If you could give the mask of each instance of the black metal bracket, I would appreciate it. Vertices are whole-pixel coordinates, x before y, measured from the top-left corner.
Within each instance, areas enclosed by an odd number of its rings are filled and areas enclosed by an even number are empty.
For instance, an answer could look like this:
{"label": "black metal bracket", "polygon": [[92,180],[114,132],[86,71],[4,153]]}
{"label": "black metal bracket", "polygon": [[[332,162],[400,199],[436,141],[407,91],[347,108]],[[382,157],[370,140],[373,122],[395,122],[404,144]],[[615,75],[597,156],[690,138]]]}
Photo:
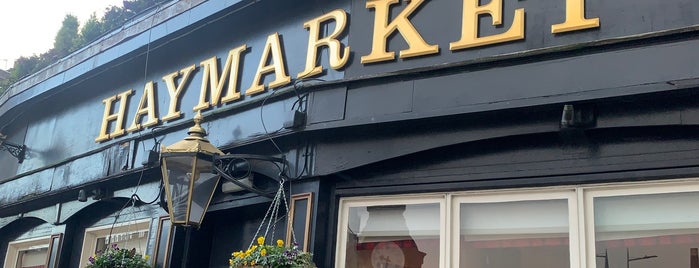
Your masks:
{"label": "black metal bracket", "polygon": [[[252,171],[250,164],[251,160],[263,161],[283,165],[280,168],[280,177],[284,175],[284,170],[287,165],[285,158],[270,157],[261,155],[243,154],[226,154],[228,155],[214,156],[214,171],[227,180],[244,189],[262,196],[270,198],[274,198],[274,193],[270,192],[266,192],[251,186],[245,184],[239,181],[242,178],[248,177]],[[276,180],[280,181],[282,179],[272,178]]]}
{"label": "black metal bracket", "polygon": [[0,134],[0,151],[7,151],[14,157],[18,159],[18,163],[22,163],[25,158],[26,154],[26,149],[27,149],[26,145],[20,145],[9,142],[6,141],[6,137],[4,135]]}

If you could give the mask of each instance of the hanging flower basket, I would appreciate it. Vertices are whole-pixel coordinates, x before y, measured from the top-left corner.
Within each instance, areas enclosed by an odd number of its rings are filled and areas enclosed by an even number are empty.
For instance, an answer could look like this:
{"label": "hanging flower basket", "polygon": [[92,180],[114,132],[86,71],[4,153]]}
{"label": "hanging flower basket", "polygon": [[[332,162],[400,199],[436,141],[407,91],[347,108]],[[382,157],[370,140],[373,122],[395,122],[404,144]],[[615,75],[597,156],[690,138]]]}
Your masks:
{"label": "hanging flower basket", "polygon": [[135,249],[128,250],[126,249],[121,249],[114,243],[111,248],[107,248],[104,252],[99,252],[96,256],[92,256],[88,259],[89,263],[85,268],[151,268],[150,264],[147,262],[148,258],[148,255],[142,256],[136,253]]}
{"label": "hanging flower basket", "polygon": [[312,254],[301,250],[295,245],[289,247],[285,246],[283,240],[277,240],[275,245],[268,245],[264,243],[265,241],[264,236],[257,238],[257,245],[254,245],[245,251],[241,251],[233,252],[229,261],[230,268],[315,268],[312,259]]}

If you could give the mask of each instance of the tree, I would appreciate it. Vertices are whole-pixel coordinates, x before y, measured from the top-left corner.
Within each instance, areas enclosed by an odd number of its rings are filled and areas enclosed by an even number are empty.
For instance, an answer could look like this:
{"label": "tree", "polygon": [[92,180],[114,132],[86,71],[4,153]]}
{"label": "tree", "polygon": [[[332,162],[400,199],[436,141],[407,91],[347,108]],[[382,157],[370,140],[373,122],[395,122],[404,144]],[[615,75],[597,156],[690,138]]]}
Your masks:
{"label": "tree", "polygon": [[116,28],[121,26],[128,21],[131,15],[127,10],[122,7],[110,6],[106,10],[105,14],[102,20],[104,30],[109,31]]}
{"label": "tree", "polygon": [[105,32],[102,21],[97,19],[97,18],[94,12],[90,17],[85,23],[82,27],[80,31],[80,44],[81,46],[89,43],[95,40],[99,37]]}
{"label": "tree", "polygon": [[77,45],[79,41],[78,35],[78,31],[79,23],[77,17],[69,14],[65,16],[62,25],[57,34],[54,41],[54,49],[59,57],[62,57],[67,55],[71,52],[75,50]]}
{"label": "tree", "polygon": [[124,1],[123,4],[125,9],[131,12],[135,15],[136,15],[156,5],[159,1],[157,0],[134,0],[130,1]]}
{"label": "tree", "polygon": [[29,57],[21,57],[15,61],[13,68],[10,69],[11,76],[7,79],[0,82],[0,96],[12,84],[18,81],[23,77],[39,71],[63,57],[95,40],[107,32],[118,28],[140,13],[154,6],[159,2],[164,0],[125,0],[123,3],[124,7],[110,6],[105,9],[105,15],[99,20],[94,13],[86,22],[84,26],[78,31],[80,25],[76,16],[70,15],[66,15],[58,32],[55,37],[53,48],[43,53]]}
{"label": "tree", "polygon": [[13,78],[19,79],[31,73],[35,68],[39,64],[40,60],[39,56],[35,55],[30,57],[21,57],[16,60],[13,67],[11,70],[12,79]]}

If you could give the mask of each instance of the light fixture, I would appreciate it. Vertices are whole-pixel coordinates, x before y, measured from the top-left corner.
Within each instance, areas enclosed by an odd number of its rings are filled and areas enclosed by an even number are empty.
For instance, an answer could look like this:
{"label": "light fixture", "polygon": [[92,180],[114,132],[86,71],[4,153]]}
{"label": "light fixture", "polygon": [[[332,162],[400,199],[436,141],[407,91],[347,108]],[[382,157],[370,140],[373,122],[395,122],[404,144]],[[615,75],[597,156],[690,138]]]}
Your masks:
{"label": "light fixture", "polygon": [[196,227],[200,225],[220,179],[219,175],[215,173],[213,168],[214,156],[224,154],[204,137],[208,134],[200,125],[202,118],[200,112],[194,118],[195,125],[188,130],[189,135],[185,139],[161,149],[161,167],[169,214],[171,222],[176,225],[192,226]]}
{"label": "light fixture", "polygon": [[596,116],[594,108],[590,105],[579,105],[575,106],[572,104],[565,104],[562,111],[560,123],[560,129],[567,129],[574,128],[581,129],[593,127],[596,125]]}
{"label": "light fixture", "polygon": [[196,227],[200,226],[217,187],[221,176],[243,189],[265,196],[270,196],[270,194],[255,188],[252,185],[239,180],[250,176],[239,176],[235,174],[249,175],[252,171],[251,160],[281,163],[285,163],[284,159],[258,155],[236,154],[225,155],[205,138],[208,133],[200,126],[203,119],[200,112],[194,118],[195,125],[188,130],[189,136],[184,139],[169,146],[162,148],[160,157],[167,208],[172,224],[181,226]]}
{"label": "light fixture", "polygon": [[27,149],[26,145],[20,145],[12,143],[7,141],[7,136],[0,133],[0,151],[7,151],[13,156],[18,159],[18,163],[22,163],[25,158],[26,150]]}

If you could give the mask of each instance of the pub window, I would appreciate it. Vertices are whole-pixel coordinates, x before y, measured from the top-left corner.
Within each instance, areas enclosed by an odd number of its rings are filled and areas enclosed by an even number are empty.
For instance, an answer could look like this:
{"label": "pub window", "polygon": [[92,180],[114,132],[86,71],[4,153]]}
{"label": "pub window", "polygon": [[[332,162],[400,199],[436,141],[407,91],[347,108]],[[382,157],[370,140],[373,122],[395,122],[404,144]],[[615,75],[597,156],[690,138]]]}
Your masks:
{"label": "pub window", "polygon": [[579,186],[446,193],[439,197],[432,195],[413,195],[386,197],[361,197],[343,198],[340,202],[336,264],[337,268],[395,267],[537,268],[541,267],[642,268],[668,267],[699,268],[699,179],[624,183]]}
{"label": "pub window", "polygon": [[588,241],[595,241],[589,244],[594,255],[589,257],[588,263],[595,263],[597,268],[616,267],[649,268],[654,267],[676,267],[699,268],[699,213],[699,188],[696,184],[685,186],[658,186],[650,188],[601,190],[588,192],[587,208],[593,210],[593,217],[588,221],[590,231]]}
{"label": "pub window", "polygon": [[443,226],[445,222],[445,211],[444,198],[431,198],[427,197],[415,198],[406,198],[397,199],[363,200],[343,200],[342,208],[345,213],[341,219],[339,233],[341,237],[338,247],[343,254],[338,254],[336,267],[438,267],[443,266],[443,258],[445,235]]}
{"label": "pub window", "polygon": [[16,241],[9,243],[4,266],[2,267],[11,268],[45,268],[47,259],[50,240],[50,236],[38,238]]}
{"label": "pub window", "polygon": [[90,228],[86,229],[81,256],[81,262],[80,267],[86,267],[89,257],[95,255],[99,252],[103,252],[108,247],[115,244],[120,248],[131,249],[135,249],[137,254],[146,255],[147,244],[149,239],[150,219],[142,220],[103,226]]}
{"label": "pub window", "polygon": [[515,267],[528,268],[551,267],[579,267],[576,260],[578,255],[577,240],[577,204],[574,190],[558,193],[497,194],[480,196],[462,196],[454,198],[452,221],[452,240],[453,250],[452,259],[455,267],[481,268],[498,267]]}

